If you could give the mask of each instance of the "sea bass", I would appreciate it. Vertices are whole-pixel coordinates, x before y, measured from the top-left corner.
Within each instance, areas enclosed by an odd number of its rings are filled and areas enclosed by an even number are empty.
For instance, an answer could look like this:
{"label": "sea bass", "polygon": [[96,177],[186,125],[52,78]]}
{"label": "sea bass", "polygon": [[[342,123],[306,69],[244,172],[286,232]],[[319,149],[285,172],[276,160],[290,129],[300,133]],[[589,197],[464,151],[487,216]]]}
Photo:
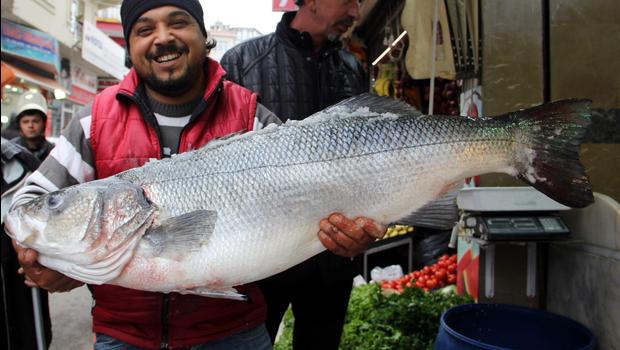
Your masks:
{"label": "sea bass", "polygon": [[564,100],[492,118],[473,119],[465,117],[423,115],[404,103],[385,98],[365,94],[344,101],[306,119],[213,141],[200,149],[146,164],[111,177],[62,189],[42,196],[10,212],[6,219],[7,227],[19,244],[38,250],[40,263],[73,278],[92,284],[113,284],[140,290],[191,293],[214,297],[244,299],[233,287],[268,277],[303,261],[325,249],[317,237],[319,221],[334,211],[350,217],[366,216],[385,224],[407,217],[432,203],[465,178],[491,172],[504,172],[520,178],[560,203],[573,207],[584,207],[593,202],[591,185],[578,158],[580,141],[589,123],[590,102],[585,100]]}

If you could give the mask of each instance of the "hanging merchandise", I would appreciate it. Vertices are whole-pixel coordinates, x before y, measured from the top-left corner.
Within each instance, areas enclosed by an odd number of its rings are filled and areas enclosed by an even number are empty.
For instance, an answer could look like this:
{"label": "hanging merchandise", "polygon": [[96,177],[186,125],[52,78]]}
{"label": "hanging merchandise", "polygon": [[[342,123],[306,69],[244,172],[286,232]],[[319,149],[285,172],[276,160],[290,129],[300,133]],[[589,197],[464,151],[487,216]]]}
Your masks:
{"label": "hanging merchandise", "polygon": [[394,63],[387,63],[379,65],[378,70],[379,68],[378,76],[375,82],[374,88],[377,95],[382,96],[389,96],[394,97],[395,93],[395,86],[398,80],[398,66]]}
{"label": "hanging merchandise", "polygon": [[482,106],[482,87],[476,78],[472,78],[470,79],[464,79],[462,85],[462,92],[460,96],[460,114],[476,118],[483,115]]}
{"label": "hanging merchandise", "polygon": [[[403,28],[408,32],[409,38],[409,47],[405,59],[406,70],[413,79],[426,79],[436,77],[440,77],[446,79],[455,79],[456,74],[453,55],[447,14],[444,1],[437,0],[433,1],[423,0],[406,0],[405,6],[402,12],[401,21]],[[438,2],[438,19],[436,28],[435,55],[435,74],[433,74],[432,67],[432,61],[434,45],[432,45],[435,2]]]}

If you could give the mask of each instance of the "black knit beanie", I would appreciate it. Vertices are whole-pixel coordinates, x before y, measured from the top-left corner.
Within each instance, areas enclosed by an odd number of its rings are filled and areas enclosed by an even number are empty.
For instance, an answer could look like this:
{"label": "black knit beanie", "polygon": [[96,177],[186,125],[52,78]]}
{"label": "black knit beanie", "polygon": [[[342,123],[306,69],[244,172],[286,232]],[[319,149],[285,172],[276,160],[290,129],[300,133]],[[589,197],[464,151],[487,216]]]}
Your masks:
{"label": "black knit beanie", "polygon": [[132,27],[137,19],[145,12],[155,8],[168,5],[182,8],[195,18],[204,36],[207,37],[207,33],[204,23],[203,14],[203,10],[198,0],[123,0],[121,7],[121,19],[125,41],[128,51],[129,49],[129,36]]}

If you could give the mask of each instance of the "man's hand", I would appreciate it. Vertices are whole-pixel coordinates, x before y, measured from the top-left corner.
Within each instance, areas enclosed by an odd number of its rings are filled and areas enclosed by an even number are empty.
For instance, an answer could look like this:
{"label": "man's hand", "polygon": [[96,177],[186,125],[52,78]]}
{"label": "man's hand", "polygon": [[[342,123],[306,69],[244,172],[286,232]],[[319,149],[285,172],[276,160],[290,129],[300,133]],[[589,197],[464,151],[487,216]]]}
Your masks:
{"label": "man's hand", "polygon": [[333,213],[327,218],[320,221],[318,236],[323,245],[332,252],[338,255],[346,257],[353,257],[361,253],[367,249],[368,245],[377,239],[383,237],[386,231],[385,227],[368,218],[360,217],[351,220],[338,213]]}
{"label": "man's hand", "polygon": [[67,292],[84,284],[84,283],[70,278],[56,271],[47,268],[41,265],[37,262],[38,254],[35,250],[21,247],[13,240],[13,246],[16,252],[20,266],[18,273],[25,275],[25,284],[31,287],[37,287],[45,289],[51,292]]}

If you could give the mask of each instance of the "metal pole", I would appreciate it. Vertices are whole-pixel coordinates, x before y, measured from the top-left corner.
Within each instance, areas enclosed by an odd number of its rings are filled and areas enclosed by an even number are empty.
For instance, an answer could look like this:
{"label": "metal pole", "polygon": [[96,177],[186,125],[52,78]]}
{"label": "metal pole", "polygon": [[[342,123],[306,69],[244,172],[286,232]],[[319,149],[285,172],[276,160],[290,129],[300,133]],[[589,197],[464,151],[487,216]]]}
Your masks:
{"label": "metal pole", "polygon": [[432,51],[431,72],[429,94],[429,99],[428,114],[431,115],[433,114],[434,97],[434,91],[436,71],[436,48],[438,20],[439,5],[439,1],[435,0],[434,3],[433,29],[431,46],[432,44]]}
{"label": "metal pole", "polygon": [[31,290],[32,294],[33,308],[35,328],[37,344],[37,348],[40,350],[46,350],[45,339],[42,310],[40,293],[38,288],[32,286]]}

